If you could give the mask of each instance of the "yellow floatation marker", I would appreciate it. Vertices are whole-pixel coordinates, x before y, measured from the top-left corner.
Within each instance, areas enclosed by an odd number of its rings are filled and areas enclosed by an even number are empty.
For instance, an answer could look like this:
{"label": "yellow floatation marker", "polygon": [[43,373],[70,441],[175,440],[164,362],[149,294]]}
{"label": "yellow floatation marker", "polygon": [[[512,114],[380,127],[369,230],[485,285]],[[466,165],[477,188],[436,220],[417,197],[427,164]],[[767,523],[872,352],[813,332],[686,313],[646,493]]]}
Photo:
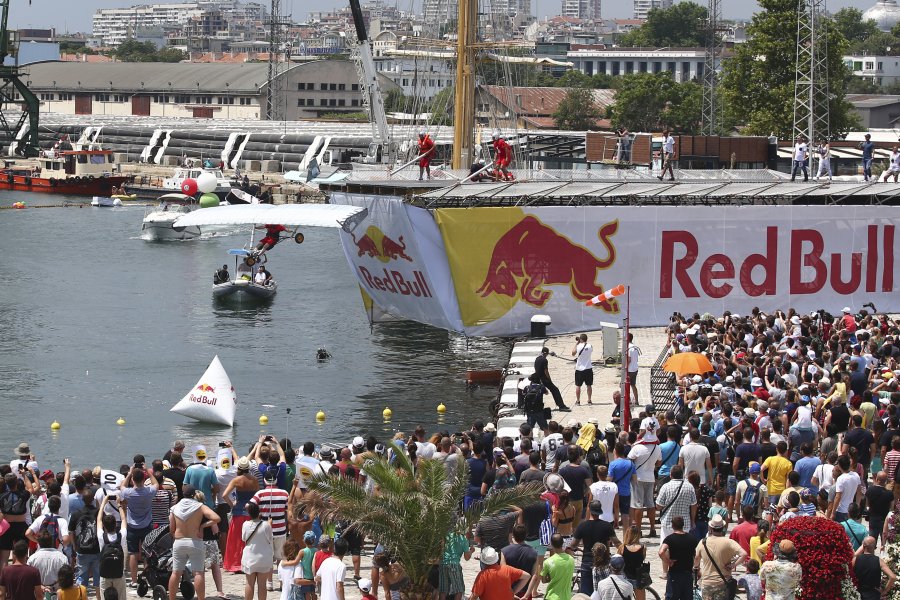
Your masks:
{"label": "yellow floatation marker", "polygon": [[116,422],[117,425],[125,425],[126,423],[125,419],[121,417],[120,416]]}
{"label": "yellow floatation marker", "polygon": [[326,414],[325,412],[320,410],[316,414],[316,420],[319,421],[324,421],[326,418]]}
{"label": "yellow floatation marker", "polygon": [[437,412],[442,414],[446,412],[446,406],[442,403],[440,403],[437,407]]}
{"label": "yellow floatation marker", "polygon": [[61,426],[59,422],[57,421],[53,421],[50,426],[51,430],[59,430]]}
{"label": "yellow floatation marker", "polygon": [[261,425],[265,425],[268,423],[269,419],[265,414],[262,414],[259,418],[259,424]]}
{"label": "yellow floatation marker", "polygon": [[385,407],[382,414],[384,419],[390,419],[392,416],[392,411],[389,407]]}

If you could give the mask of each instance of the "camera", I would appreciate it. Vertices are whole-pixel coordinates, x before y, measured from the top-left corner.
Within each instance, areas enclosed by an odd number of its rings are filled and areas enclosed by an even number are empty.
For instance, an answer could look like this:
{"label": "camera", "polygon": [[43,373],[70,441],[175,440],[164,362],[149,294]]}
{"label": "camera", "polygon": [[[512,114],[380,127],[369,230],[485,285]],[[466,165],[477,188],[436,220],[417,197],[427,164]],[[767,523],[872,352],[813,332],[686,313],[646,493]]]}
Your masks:
{"label": "camera", "polygon": [[219,442],[219,447],[222,448],[226,448],[227,446],[226,442],[222,441],[223,442]]}

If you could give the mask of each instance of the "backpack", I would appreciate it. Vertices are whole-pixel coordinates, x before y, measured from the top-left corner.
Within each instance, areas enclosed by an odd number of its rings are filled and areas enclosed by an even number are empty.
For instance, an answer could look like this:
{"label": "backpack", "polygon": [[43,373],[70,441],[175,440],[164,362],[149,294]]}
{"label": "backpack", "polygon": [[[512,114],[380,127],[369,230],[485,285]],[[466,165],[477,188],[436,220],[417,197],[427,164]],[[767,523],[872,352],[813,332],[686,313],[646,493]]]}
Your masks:
{"label": "backpack", "polygon": [[100,550],[96,529],[96,513],[91,514],[91,511],[85,511],[80,517],[75,528],[75,538],[74,543],[76,551],[81,554],[98,554]]}
{"label": "backpack", "polygon": [[544,405],[543,396],[544,389],[542,384],[538,382],[533,382],[528,385],[523,394],[523,405],[526,412],[537,412],[542,410]]}
{"label": "backpack", "polygon": [[46,532],[50,534],[54,542],[54,547],[58,548],[60,544],[61,538],[59,524],[59,516],[48,514],[44,516],[41,524],[38,537],[42,536]]}
{"label": "backpack", "polygon": [[100,553],[100,562],[99,569],[101,577],[107,579],[115,579],[123,577],[124,573],[124,552],[121,543],[121,534],[116,542],[110,542],[105,531],[103,534],[104,545]]}
{"label": "backpack", "polygon": [[756,486],[752,485],[748,479],[747,487],[741,499],[741,506],[753,506],[754,512],[758,509],[760,497],[760,489],[763,483],[759,482]]}

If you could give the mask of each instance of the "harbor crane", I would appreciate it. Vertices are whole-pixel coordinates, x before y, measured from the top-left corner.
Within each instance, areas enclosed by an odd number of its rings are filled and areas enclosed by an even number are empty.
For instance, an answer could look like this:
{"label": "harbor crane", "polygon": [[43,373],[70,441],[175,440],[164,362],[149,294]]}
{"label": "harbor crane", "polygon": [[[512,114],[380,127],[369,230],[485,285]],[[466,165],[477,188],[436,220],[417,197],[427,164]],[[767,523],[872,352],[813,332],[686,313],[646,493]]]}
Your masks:
{"label": "harbor crane", "polygon": [[[7,57],[17,58],[18,48],[18,32],[8,31],[8,17],[11,0],[0,0],[0,74],[0,128],[9,142],[15,145],[15,153],[27,157],[36,157],[40,153],[38,137],[39,113],[40,106],[38,98],[28,88],[22,78],[23,73],[17,64],[5,65]],[[12,107],[18,107],[22,113],[16,114],[8,110]]]}

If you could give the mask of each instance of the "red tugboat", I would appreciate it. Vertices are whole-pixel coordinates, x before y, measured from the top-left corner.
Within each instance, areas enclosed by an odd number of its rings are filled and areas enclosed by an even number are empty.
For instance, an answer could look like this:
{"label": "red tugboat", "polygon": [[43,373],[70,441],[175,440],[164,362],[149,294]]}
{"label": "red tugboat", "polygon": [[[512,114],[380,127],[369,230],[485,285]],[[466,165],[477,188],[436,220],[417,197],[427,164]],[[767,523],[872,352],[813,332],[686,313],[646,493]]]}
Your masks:
{"label": "red tugboat", "polygon": [[65,151],[51,151],[37,159],[41,165],[37,168],[17,166],[0,169],[0,190],[6,190],[87,196],[111,196],[113,187],[121,186],[131,178],[114,172],[115,163],[114,154],[111,150],[69,150]]}

